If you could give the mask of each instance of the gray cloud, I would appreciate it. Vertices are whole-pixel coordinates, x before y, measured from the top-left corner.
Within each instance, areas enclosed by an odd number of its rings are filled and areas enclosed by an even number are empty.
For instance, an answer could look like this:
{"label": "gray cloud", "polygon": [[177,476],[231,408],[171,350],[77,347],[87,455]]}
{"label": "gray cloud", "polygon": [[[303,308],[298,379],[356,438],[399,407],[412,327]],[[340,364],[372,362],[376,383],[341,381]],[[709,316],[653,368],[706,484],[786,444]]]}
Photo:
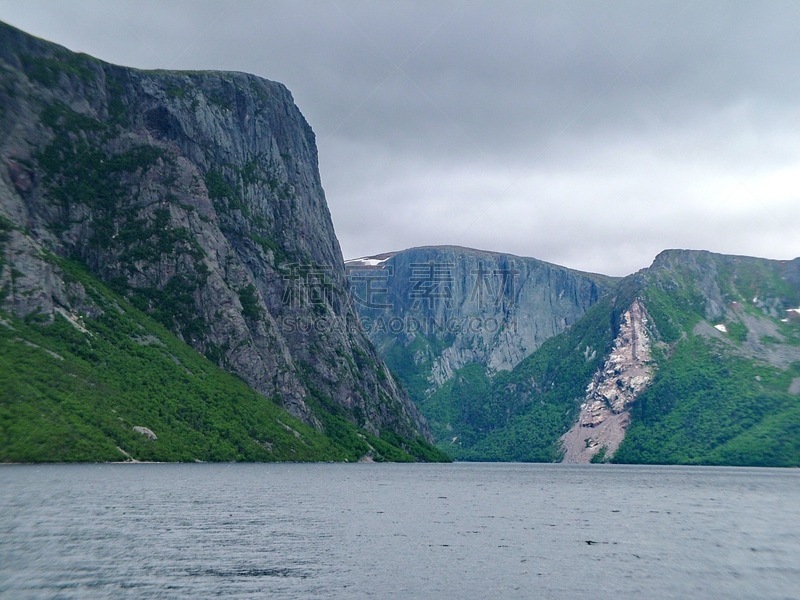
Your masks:
{"label": "gray cloud", "polygon": [[576,268],[623,275],[646,265],[665,247],[690,247],[782,258],[800,255],[800,222],[795,216],[800,186],[800,61],[800,5],[794,2],[434,2],[170,2],[99,2],[61,3],[9,0],[0,6],[0,18],[41,36],[116,63],[148,68],[234,69],[285,82],[317,133],[323,182],[344,253],[353,256],[423,244],[451,243],[534,256]]}

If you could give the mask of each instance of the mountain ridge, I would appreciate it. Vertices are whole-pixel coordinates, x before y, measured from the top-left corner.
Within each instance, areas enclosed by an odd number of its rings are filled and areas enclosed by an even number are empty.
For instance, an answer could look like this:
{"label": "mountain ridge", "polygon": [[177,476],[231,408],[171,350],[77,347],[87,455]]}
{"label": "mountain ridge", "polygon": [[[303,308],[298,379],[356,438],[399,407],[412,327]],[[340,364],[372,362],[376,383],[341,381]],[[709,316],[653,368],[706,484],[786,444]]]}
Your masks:
{"label": "mountain ridge", "polygon": [[[703,250],[669,249],[660,252],[649,266],[616,281],[580,319],[549,338],[508,371],[491,371],[479,360],[459,366],[437,388],[413,394],[432,427],[439,446],[462,460],[517,460],[585,462],[633,462],[789,465],[800,464],[800,447],[792,442],[795,436],[778,433],[794,427],[797,421],[800,362],[800,258],[784,260],[721,254]],[[673,442],[698,426],[684,412],[690,404],[700,419],[719,422],[719,432],[704,431],[704,436],[721,441],[710,446],[694,436],[684,441],[684,450]],[[683,393],[664,404],[665,391],[682,381],[692,382]],[[393,347],[376,343],[393,367]],[[762,448],[751,448],[754,435],[762,435]],[[696,352],[699,372],[686,358]],[[390,265],[389,254],[374,255],[385,260],[379,266]],[[710,399],[707,404],[699,403],[703,393]],[[740,451],[744,446],[752,449],[749,456]]]}
{"label": "mountain ridge", "polygon": [[384,252],[378,254],[366,255],[343,260],[347,264],[354,264],[364,260],[377,259],[386,259],[405,252],[431,250],[448,250],[493,256],[503,256],[511,258],[518,258],[524,260],[536,261],[542,264],[581,274],[595,276],[612,280],[622,279],[622,276],[613,276],[598,272],[590,271],[584,271],[580,269],[567,266],[534,257],[522,255],[510,252],[482,249],[454,244],[428,244],[419,246],[412,246],[400,250]]}

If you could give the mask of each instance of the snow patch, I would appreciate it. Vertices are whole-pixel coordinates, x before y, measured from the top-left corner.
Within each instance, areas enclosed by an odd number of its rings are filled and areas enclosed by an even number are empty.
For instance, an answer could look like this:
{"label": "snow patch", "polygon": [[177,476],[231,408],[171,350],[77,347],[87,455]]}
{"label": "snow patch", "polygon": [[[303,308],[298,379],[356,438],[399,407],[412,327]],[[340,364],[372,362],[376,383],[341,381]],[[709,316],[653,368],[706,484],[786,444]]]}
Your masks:
{"label": "snow patch", "polygon": [[723,324],[716,324],[718,325],[714,325],[714,328],[723,333],[728,333],[727,327]]}
{"label": "snow patch", "polygon": [[380,265],[387,261],[391,256],[382,259],[367,257],[358,258],[345,261],[345,266],[358,267],[363,267],[367,266],[371,267],[375,267]]}

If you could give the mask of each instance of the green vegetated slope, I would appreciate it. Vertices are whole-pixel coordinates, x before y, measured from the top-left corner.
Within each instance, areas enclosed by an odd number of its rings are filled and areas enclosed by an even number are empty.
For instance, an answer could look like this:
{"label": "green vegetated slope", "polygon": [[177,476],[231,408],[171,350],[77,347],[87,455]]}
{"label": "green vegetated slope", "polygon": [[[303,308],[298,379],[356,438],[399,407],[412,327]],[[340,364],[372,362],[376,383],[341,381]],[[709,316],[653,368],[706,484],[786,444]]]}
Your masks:
{"label": "green vegetated slope", "polygon": [[[800,307],[800,286],[796,276],[797,260],[791,263],[699,253],[687,264],[669,265],[650,273],[644,297],[664,344],[656,359],[659,369],[652,384],[631,408],[632,425],[614,458],[613,462],[782,466],[800,466],[800,324],[790,309]],[[714,330],[711,325],[724,326],[725,332]]]}
{"label": "green vegetated slope", "polygon": [[[62,48],[0,23],[0,306],[2,354],[0,380],[0,461],[116,460],[130,455],[138,460],[447,460],[427,441],[428,429],[418,410],[385,367],[371,343],[353,324],[358,320],[349,301],[343,261],[320,181],[314,133],[283,85],[243,73],[143,71],[116,66]],[[154,431],[157,440],[133,431],[134,426]]]}
{"label": "green vegetated slope", "polygon": [[511,371],[500,373],[490,380],[479,365],[471,365],[461,370],[421,406],[440,448],[462,460],[488,460],[553,462],[560,458],[558,439],[568,429],[575,417],[586,386],[602,363],[613,338],[611,316],[613,312],[611,300],[606,297],[590,309],[582,319],[566,332],[547,341],[535,352]]}
{"label": "green vegetated slope", "polygon": [[[428,378],[432,368],[434,356],[440,356],[448,341],[448,336],[441,337],[418,335],[408,344],[404,344],[398,339],[382,345],[382,357],[390,369],[400,381],[413,399],[419,404],[423,403],[428,394],[428,390],[431,386]],[[480,372],[485,370],[479,367]]]}
{"label": "green vegetated slope", "polygon": [[[22,321],[3,313],[0,322],[0,462],[151,460],[155,461],[289,461],[354,460],[369,454],[376,460],[407,460],[443,458],[423,442],[375,438],[337,415],[325,415],[327,436],[295,419],[282,408],[250,389],[244,382],[218,368],[121,297],[110,291],[78,265],[52,257],[64,271],[66,281],[80,281],[101,314],[89,319],[58,315],[53,323],[40,323],[35,317]],[[149,428],[157,437],[156,441],[132,429],[137,426]]]}
{"label": "green vegetated slope", "polygon": [[490,379],[479,364],[466,367],[420,405],[440,446],[459,460],[552,461],[561,460],[560,438],[575,422],[586,388],[611,351],[621,313],[638,297],[647,308],[655,369],[653,382],[630,407],[631,425],[612,462],[638,463],[800,466],[800,322],[791,308],[800,308],[800,279],[797,275],[798,261],[773,261],[695,252],[665,252],[652,267],[621,282],[615,292],[590,309],[586,316],[564,333],[551,339],[510,372],[503,372]]}
{"label": "green vegetated slope", "polygon": [[800,399],[789,391],[793,377],[800,376],[798,364],[784,370],[729,354],[723,345],[694,336],[677,343],[669,359],[659,361],[660,369],[652,386],[642,394],[632,409],[632,424],[613,462],[673,464],[724,464],[766,466],[792,466],[800,464]]}

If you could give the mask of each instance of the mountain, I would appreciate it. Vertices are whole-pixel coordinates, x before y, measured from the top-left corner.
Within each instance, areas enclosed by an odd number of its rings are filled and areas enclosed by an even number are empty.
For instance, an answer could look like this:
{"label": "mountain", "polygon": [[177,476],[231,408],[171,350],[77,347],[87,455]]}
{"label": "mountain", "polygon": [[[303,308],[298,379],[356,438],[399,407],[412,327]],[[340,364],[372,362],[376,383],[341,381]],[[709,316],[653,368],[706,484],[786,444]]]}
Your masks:
{"label": "mountain", "polygon": [[444,450],[458,459],[800,466],[800,259],[779,261],[684,250],[663,251],[650,267],[623,279],[578,272],[534,259],[448,246],[410,249],[343,262],[320,183],[314,134],[283,85],[241,73],[144,71],[115,66],[32,37],[0,23],[0,461],[143,460],[442,460]]}
{"label": "mountain", "polygon": [[469,436],[480,420],[473,412],[482,411],[486,388],[497,374],[510,371],[546,341],[580,320],[589,308],[611,290],[616,280],[606,276],[579,272],[530,258],[450,246],[417,248],[346,261],[354,302],[366,332],[385,360],[426,414],[437,439]]}
{"label": "mountain", "polygon": [[[75,397],[93,382],[89,368],[106,353],[136,353],[129,339],[172,346],[171,334],[259,393],[263,403],[274,401],[294,417],[350,451],[348,456],[427,455],[429,434],[424,420],[358,327],[349,299],[344,267],[319,178],[314,134],[283,85],[242,73],[145,71],[115,66],[35,38],[0,23],[0,214],[3,231],[0,252],[0,314],[22,344],[44,342],[67,323],[96,354],[84,357],[81,343],[71,339],[69,353],[82,359],[83,376],[72,370]],[[6,380],[17,383],[2,392],[6,425],[36,409],[23,405],[36,401],[12,356]],[[163,427],[202,429],[197,417],[177,407]],[[108,322],[115,311],[125,316],[128,339]],[[85,411],[84,422],[100,423],[87,407],[75,407],[64,422]],[[71,446],[39,458],[56,461],[76,449]],[[126,428],[103,433],[110,440],[129,439]],[[154,333],[146,314],[171,333]],[[187,407],[198,401],[187,387]],[[141,335],[130,334],[141,320]],[[54,354],[65,352],[60,338]],[[382,453],[375,444],[393,448]],[[42,417],[42,428],[54,419]],[[242,423],[251,417],[237,413]]]}
{"label": "mountain", "polygon": [[[598,443],[594,459],[609,457],[616,462],[800,466],[800,259],[781,261],[690,251],[673,250],[661,253],[649,269],[628,281],[644,309],[642,329],[650,339],[649,382],[641,382],[638,390],[610,411],[631,419],[616,453],[613,444]],[[602,385],[606,370],[595,379]],[[582,406],[581,419],[591,409]],[[622,307],[628,300],[621,294]]]}
{"label": "mountain", "polygon": [[799,261],[775,261],[688,251],[667,251],[658,256],[651,267],[623,280],[609,297],[600,302],[573,328],[547,342],[506,377],[495,379],[489,394],[495,404],[519,406],[512,416],[488,422],[483,436],[464,453],[475,458],[557,460],[576,462],[603,461],[670,464],[725,464],[787,466],[800,464],[800,305]]}
{"label": "mountain", "polygon": [[[429,248],[357,259],[347,263],[365,327],[390,366],[409,387],[429,421],[440,448],[459,459],[541,461],[769,465],[800,465],[800,260],[779,261],[684,250],[664,251],[650,267],[620,280],[578,273],[532,260],[506,256],[454,248]],[[484,276],[489,303],[474,307]],[[471,318],[476,329],[441,326]],[[478,330],[490,318],[499,326]],[[514,272],[514,288],[504,286]],[[416,323],[434,323],[425,329]]]}

